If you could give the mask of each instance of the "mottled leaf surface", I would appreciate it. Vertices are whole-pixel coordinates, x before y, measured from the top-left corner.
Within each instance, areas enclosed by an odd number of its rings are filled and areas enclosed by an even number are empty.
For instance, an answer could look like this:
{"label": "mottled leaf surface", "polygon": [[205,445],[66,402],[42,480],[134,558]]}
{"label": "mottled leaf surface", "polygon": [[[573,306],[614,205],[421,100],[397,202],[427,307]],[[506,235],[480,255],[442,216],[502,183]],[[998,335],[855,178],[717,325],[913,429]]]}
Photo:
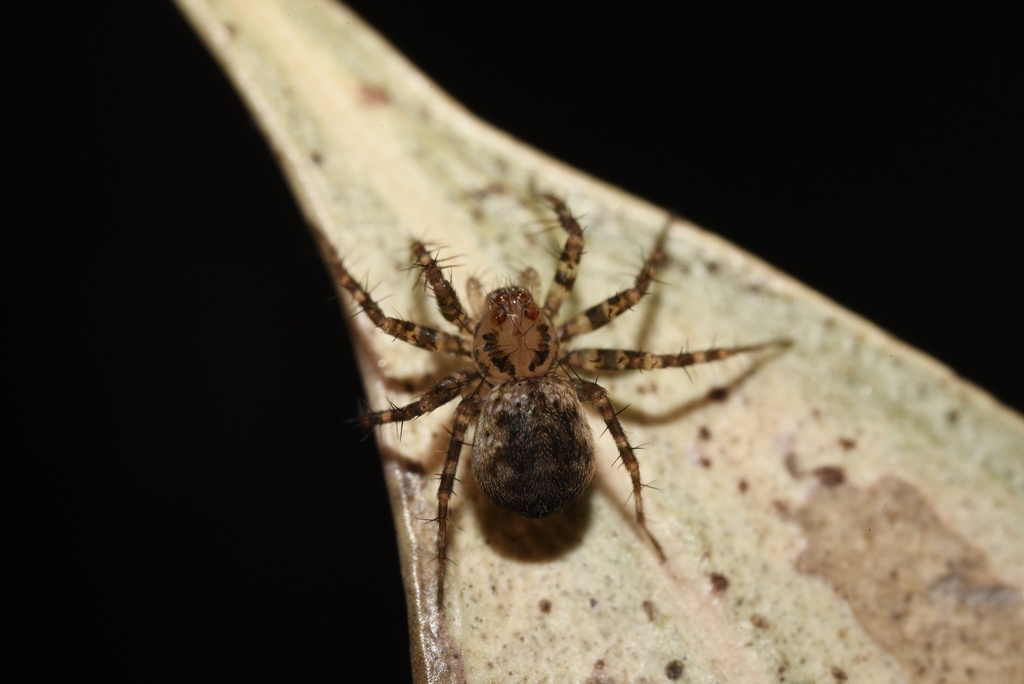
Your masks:
{"label": "mottled leaf surface", "polygon": [[[944,368],[727,243],[674,218],[655,292],[626,317],[572,345],[663,351],[790,337],[795,344],[784,352],[695,369],[602,375],[631,438],[639,446],[649,525],[668,556],[664,563],[634,526],[629,478],[616,463],[614,445],[598,424],[598,472],[590,495],[560,517],[530,522],[500,512],[479,492],[464,457],[453,507],[452,560],[444,606],[434,601],[434,496],[452,408],[378,433],[401,545],[411,621],[414,669],[421,681],[872,681],[1015,681],[1024,677],[1021,589],[1024,578],[1024,427],[1020,418]],[[178,0],[236,84],[276,152],[314,229],[393,315],[448,329],[409,269],[411,239],[423,239],[440,251],[460,292],[471,275],[491,286],[514,279],[527,266],[551,281],[558,237],[544,209],[530,200],[533,187],[562,195],[586,226],[587,249],[568,311],[577,312],[628,285],[669,217],[662,211],[517,144],[466,114],[341,5],[308,1]],[[351,320],[372,407],[406,403],[459,362],[393,341],[357,314]]]}

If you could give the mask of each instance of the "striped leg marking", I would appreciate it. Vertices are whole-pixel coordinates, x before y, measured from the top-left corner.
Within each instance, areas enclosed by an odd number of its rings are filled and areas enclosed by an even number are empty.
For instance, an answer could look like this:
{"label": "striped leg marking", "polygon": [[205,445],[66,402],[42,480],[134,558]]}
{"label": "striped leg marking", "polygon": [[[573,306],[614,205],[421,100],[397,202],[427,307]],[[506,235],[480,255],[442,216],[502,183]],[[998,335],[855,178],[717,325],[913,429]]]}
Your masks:
{"label": "striped leg marking", "polygon": [[620,459],[631,477],[637,524],[651,541],[662,561],[666,559],[660,544],[647,528],[643,509],[642,492],[639,463],[620,423],[606,390],[596,383],[576,378],[573,383],[580,401],[594,406],[599,412],[616,444]]}
{"label": "striped leg marking", "polygon": [[786,346],[789,341],[777,340],[759,344],[718,348],[675,354],[655,354],[647,352],[613,349],[576,349],[564,353],[559,362],[576,369],[596,371],[607,370],[652,370],[664,368],[680,368],[723,360],[738,355],[751,353],[774,347]]}
{"label": "striped leg marking", "polygon": [[599,329],[633,307],[647,294],[657,269],[664,261],[664,246],[667,235],[667,227],[660,235],[651,254],[637,276],[633,286],[623,290],[565,322],[559,327],[558,340],[564,342],[576,336]]}
{"label": "striped leg marking", "polygon": [[472,357],[473,341],[471,337],[464,338],[446,333],[408,321],[386,316],[377,303],[373,300],[368,291],[351,276],[339,258],[331,245],[327,244],[322,250],[337,284],[350,292],[366,314],[379,329],[397,339],[415,346],[433,351],[441,351],[459,356]]}
{"label": "striped leg marking", "polygon": [[413,245],[413,251],[416,265],[422,269],[425,280],[433,292],[439,310],[445,319],[456,324],[467,333],[472,334],[476,327],[475,323],[465,312],[455,289],[444,275],[443,271],[435,256],[430,254],[422,243],[417,241]]}
{"label": "striped leg marking", "polygon": [[547,202],[556,213],[562,226],[569,234],[560,255],[556,273],[544,303],[544,312],[551,321],[557,320],[557,314],[563,302],[572,291],[578,272],[584,245],[582,229],[565,204],[560,198],[550,194],[542,194],[538,196]]}
{"label": "striped leg marking", "polygon": [[475,397],[471,395],[463,399],[456,410],[445,462],[441,473],[437,495],[438,505],[437,521],[438,525],[437,550],[438,575],[437,580],[437,589],[438,603],[442,604],[447,563],[448,525],[448,514],[449,502],[453,492],[456,475],[466,432],[470,423],[478,416],[480,406]]}

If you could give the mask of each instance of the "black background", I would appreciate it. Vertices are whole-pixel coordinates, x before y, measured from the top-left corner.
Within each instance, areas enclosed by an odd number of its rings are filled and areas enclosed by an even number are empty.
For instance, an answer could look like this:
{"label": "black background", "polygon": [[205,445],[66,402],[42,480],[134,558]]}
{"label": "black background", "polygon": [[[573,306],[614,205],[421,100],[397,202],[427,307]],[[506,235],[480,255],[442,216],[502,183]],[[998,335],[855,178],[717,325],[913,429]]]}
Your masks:
{"label": "black background", "polygon": [[[13,200],[29,206],[29,292],[31,458],[45,468],[44,485],[28,511],[41,520],[42,597],[36,613],[53,656],[39,666],[132,675],[167,673],[180,677],[347,675],[371,667],[378,682],[409,679],[403,598],[386,495],[372,441],[341,421],[356,412],[360,391],[342,317],[303,221],[259,132],[204,47],[171,4],[77,5],[40,21],[46,39],[20,63],[31,85],[16,107],[30,118],[10,135],[30,156],[14,165],[31,188]],[[357,2],[357,11],[448,92],[486,120],[556,157],[697,221],[936,357],[1012,406],[1024,406],[1016,348],[1020,334],[1019,197],[1017,128],[1020,75],[1011,53],[1014,22],[994,9],[934,3],[926,14],[874,14],[837,5],[807,13],[690,7],[553,8],[530,2],[484,8],[474,4]],[[59,56],[35,71],[52,44]]]}

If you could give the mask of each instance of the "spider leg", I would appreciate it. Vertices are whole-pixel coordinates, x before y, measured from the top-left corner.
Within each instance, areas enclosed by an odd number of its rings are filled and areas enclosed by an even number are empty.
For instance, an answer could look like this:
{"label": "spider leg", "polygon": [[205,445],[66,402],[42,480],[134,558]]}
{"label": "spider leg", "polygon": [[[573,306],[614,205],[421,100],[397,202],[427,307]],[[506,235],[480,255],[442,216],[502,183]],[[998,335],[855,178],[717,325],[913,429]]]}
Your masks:
{"label": "spider leg", "polygon": [[486,302],[486,295],[479,279],[475,277],[469,277],[466,284],[467,290],[467,296],[474,313],[477,318],[482,318],[486,315],[488,308]]}
{"label": "spider leg", "polygon": [[426,280],[434,294],[438,308],[445,319],[454,323],[470,334],[475,330],[475,323],[464,311],[456,290],[445,276],[436,258],[429,253],[423,243],[417,241],[413,243],[413,251],[417,265],[422,269]]}
{"label": "spider leg", "polygon": [[774,347],[789,345],[788,340],[775,340],[759,344],[716,348],[692,352],[684,352],[677,354],[655,354],[647,352],[613,349],[576,349],[564,352],[558,361],[575,369],[588,370],[651,370],[663,368],[677,368],[723,360],[737,355],[751,353]]}
{"label": "spider leg", "polygon": [[545,300],[543,309],[549,320],[554,321],[563,302],[572,290],[577,276],[584,245],[583,230],[566,205],[560,198],[550,194],[540,194],[540,198],[548,202],[557,215],[562,226],[569,234],[560,255],[555,276]]}
{"label": "spider leg", "polygon": [[378,425],[405,422],[435,410],[459,396],[464,385],[480,374],[474,369],[454,374],[443,379],[428,390],[415,401],[407,405],[399,407],[393,406],[389,409],[367,413],[358,418],[359,424],[365,428],[371,428]]}
{"label": "spider leg", "polygon": [[539,275],[536,270],[531,267],[526,267],[520,274],[520,283],[524,289],[529,292],[533,293],[539,281]]}
{"label": "spider leg", "polygon": [[596,383],[578,378],[571,381],[580,400],[595,407],[603,419],[616,444],[620,459],[631,477],[637,524],[651,541],[662,561],[666,559],[660,544],[647,528],[643,510],[642,495],[643,486],[640,478],[639,463],[622,427],[606,390]]}
{"label": "spider leg", "polygon": [[[376,327],[395,338],[418,347],[434,351],[440,351],[464,357],[472,357],[472,338],[463,338],[457,335],[452,335],[408,321],[387,316],[362,285],[347,271],[332,245],[325,238],[319,237],[321,251],[337,285],[349,291]],[[314,235],[319,236],[319,232],[314,230]]]}
{"label": "spider leg", "polygon": [[451,436],[444,465],[440,476],[437,495],[438,503],[438,516],[437,558],[438,566],[437,590],[438,604],[442,603],[447,560],[448,506],[453,492],[457,469],[464,443],[464,438],[469,425],[476,417],[481,407],[473,394],[464,398],[457,408],[451,430]]}
{"label": "spider leg", "polygon": [[645,262],[632,287],[623,290],[565,322],[559,328],[558,339],[563,342],[577,336],[602,327],[638,303],[647,293],[658,266],[664,262],[664,248],[668,225],[655,243],[654,249]]}

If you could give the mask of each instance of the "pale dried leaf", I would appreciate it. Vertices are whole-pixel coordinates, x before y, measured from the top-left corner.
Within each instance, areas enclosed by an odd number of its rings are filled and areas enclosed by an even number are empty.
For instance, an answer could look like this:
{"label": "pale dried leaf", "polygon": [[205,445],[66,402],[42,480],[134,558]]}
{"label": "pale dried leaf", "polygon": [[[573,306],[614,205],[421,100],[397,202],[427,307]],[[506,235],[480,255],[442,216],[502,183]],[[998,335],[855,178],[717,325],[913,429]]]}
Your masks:
{"label": "pale dried leaf", "polygon": [[[1024,430],[1020,418],[938,365],[719,239],[675,219],[657,291],[632,315],[587,338],[586,345],[664,350],[789,337],[797,344],[780,355],[694,370],[691,382],[679,371],[604,376],[634,441],[640,443],[650,525],[669,557],[663,564],[633,525],[628,476],[615,467],[612,440],[599,439],[599,468],[592,495],[561,518],[529,523],[498,512],[479,494],[464,460],[453,516],[452,571],[443,608],[434,602],[434,528],[429,525],[449,408],[379,436],[399,532],[413,632],[413,667],[422,681],[656,681],[685,672],[686,682],[818,681],[855,675],[862,682],[932,681],[941,670],[949,681],[1013,681],[1024,674],[1021,586],[1024,581]],[[666,213],[575,172],[487,128],[450,101],[345,9],[332,4],[277,0],[178,0],[242,92],[273,145],[310,221],[358,277],[367,277],[390,311],[440,327],[444,324],[406,270],[410,237],[425,239],[455,258],[454,282],[461,290],[470,274],[495,284],[532,265],[546,281],[553,272],[553,234],[540,230],[544,212],[526,202],[531,186],[561,194],[587,225],[588,251],[570,307],[581,309],[625,285],[667,218]],[[352,320],[371,406],[406,402],[451,367],[449,360],[389,340],[361,316]]]}

